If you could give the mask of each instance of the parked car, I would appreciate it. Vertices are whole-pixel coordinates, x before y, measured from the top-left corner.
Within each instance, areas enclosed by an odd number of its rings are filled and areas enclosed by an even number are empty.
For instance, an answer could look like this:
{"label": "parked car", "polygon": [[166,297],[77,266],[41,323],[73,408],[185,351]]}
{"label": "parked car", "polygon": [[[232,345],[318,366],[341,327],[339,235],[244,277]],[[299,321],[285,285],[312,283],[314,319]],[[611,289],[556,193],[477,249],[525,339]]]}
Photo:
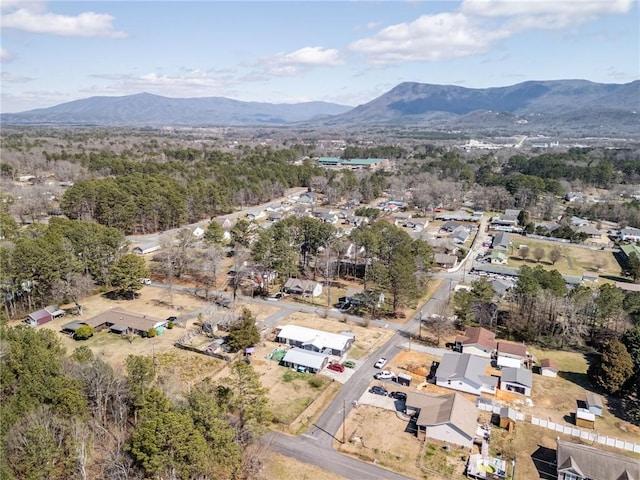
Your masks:
{"label": "parked car", "polygon": [[383,387],[379,386],[373,386],[369,391],[369,393],[371,393],[379,395],[386,396],[388,395],[388,391]]}
{"label": "parked car", "polygon": [[341,373],[344,372],[345,368],[344,366],[338,363],[332,363],[327,366],[327,369]]}
{"label": "parked car", "polygon": [[385,357],[381,357],[375,364],[374,367],[377,368],[382,369],[386,364],[387,363],[387,359]]}
{"label": "parked car", "polygon": [[349,368],[355,368],[356,365],[354,361],[349,360],[342,363],[343,366]]}
{"label": "parked car", "polygon": [[282,299],[286,297],[287,295],[286,293],[282,292],[278,292],[276,293],[271,295],[267,297],[267,300],[277,301]]}
{"label": "parked car", "polygon": [[392,379],[396,376],[393,372],[385,370],[377,373],[374,376],[375,379],[382,380],[388,380]]}
{"label": "parked car", "polygon": [[388,396],[397,400],[406,401],[407,395],[405,392],[397,391],[393,391],[395,392],[391,392]]}
{"label": "parked car", "polygon": [[168,316],[166,320],[167,322],[171,322],[176,323],[178,319],[176,316]]}

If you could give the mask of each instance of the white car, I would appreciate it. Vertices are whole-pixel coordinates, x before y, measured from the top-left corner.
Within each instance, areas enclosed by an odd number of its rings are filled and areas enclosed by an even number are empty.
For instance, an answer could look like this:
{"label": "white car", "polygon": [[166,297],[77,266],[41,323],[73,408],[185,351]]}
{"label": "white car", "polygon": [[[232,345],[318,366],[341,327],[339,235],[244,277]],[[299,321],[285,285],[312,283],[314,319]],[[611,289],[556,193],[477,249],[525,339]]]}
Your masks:
{"label": "white car", "polygon": [[394,373],[390,371],[385,370],[380,372],[379,372],[374,375],[374,378],[378,380],[390,380],[394,378],[395,374]]}
{"label": "white car", "polygon": [[386,365],[387,361],[387,359],[383,357],[382,357],[375,363],[374,367],[377,368],[381,369]]}

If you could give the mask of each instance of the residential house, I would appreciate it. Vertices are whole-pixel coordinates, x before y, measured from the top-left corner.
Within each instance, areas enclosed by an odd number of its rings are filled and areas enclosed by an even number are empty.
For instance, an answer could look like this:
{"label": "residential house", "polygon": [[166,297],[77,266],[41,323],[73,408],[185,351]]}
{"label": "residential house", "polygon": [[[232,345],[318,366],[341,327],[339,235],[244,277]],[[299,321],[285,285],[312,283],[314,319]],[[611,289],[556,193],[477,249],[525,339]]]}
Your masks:
{"label": "residential house", "polygon": [[303,192],[303,193],[299,195],[297,202],[300,204],[307,205],[315,205],[318,200],[318,196],[317,196],[316,192],[309,191],[307,192]]}
{"label": "residential house", "polygon": [[510,244],[510,236],[508,232],[498,232],[493,238],[492,244],[492,248],[495,250],[508,251]]}
{"label": "residential house", "polygon": [[481,327],[467,327],[465,331],[464,335],[458,335],[455,340],[455,345],[458,352],[475,355],[490,359],[497,345],[494,333]]}
{"label": "residential house", "polygon": [[58,305],[49,305],[42,309],[28,314],[24,321],[28,325],[34,327],[40,326],[53,320],[60,317],[64,316],[66,312],[60,309]]}
{"label": "residential house", "polygon": [[635,242],[640,242],[640,229],[632,227],[628,227],[621,229],[618,235],[622,241]]}
{"label": "residential house", "polygon": [[602,236],[602,232],[598,230],[595,226],[591,224],[587,224],[579,227],[576,229],[576,233],[581,234],[581,233],[586,235],[587,237],[592,238],[601,238]]}
{"label": "residential house", "polygon": [[311,297],[319,297],[322,293],[322,284],[311,280],[306,280],[295,278],[290,278],[283,287],[283,291],[286,293]]}
{"label": "residential house", "polygon": [[574,443],[557,438],[556,460],[557,476],[558,480],[637,480],[640,476],[640,462],[636,459],[601,450],[591,446]]}
{"label": "residential house", "polygon": [[470,233],[468,228],[464,226],[460,225],[462,226],[457,227],[452,233],[453,242],[457,244],[464,244],[467,240],[469,237]]}
{"label": "residential house", "polygon": [[458,222],[454,221],[446,221],[440,228],[440,230],[449,233],[453,232],[453,231],[461,225]]}
{"label": "residential house", "polygon": [[417,435],[421,439],[426,438],[471,449],[477,426],[477,410],[474,404],[458,393],[439,396],[433,396],[411,391],[407,393],[406,406],[408,412],[413,412],[416,416]]}
{"label": "residential house", "polygon": [[518,393],[527,396],[531,396],[532,382],[532,375],[531,370],[521,368],[505,367],[502,370],[502,374],[500,380],[500,390]]}
{"label": "residential house", "polygon": [[547,359],[542,359],[540,367],[540,374],[543,376],[552,377],[556,377],[559,370],[557,362],[555,360]]}
{"label": "residential house", "polygon": [[491,264],[498,265],[506,265],[508,262],[508,256],[506,252],[505,251],[493,250],[489,256],[490,262]]}
{"label": "residential house", "polygon": [[526,345],[520,343],[510,342],[501,340],[497,344],[497,365],[500,367],[506,367],[521,368],[524,366],[527,359]]}
{"label": "residential house", "polygon": [[147,243],[149,244],[145,244],[137,246],[132,249],[132,252],[139,255],[144,255],[158,251],[161,247],[159,243]]}
{"label": "residential house", "polygon": [[585,401],[587,409],[592,413],[599,416],[603,416],[603,405],[601,396],[591,392],[587,392],[586,397],[586,401]]}
{"label": "residential house", "polygon": [[247,212],[245,216],[250,221],[265,218],[266,214],[265,210],[261,208],[257,208]]}
{"label": "residential house", "polygon": [[587,219],[575,216],[572,216],[570,220],[572,226],[575,227],[583,227],[589,225],[590,221]]}
{"label": "residential house", "polygon": [[494,279],[489,282],[492,286],[498,298],[502,298],[506,293],[508,291],[513,287],[512,283],[499,279]]}
{"label": "residential house", "polygon": [[276,335],[276,342],[292,345],[306,350],[310,350],[331,355],[342,356],[353,344],[355,340],[355,336],[347,331],[339,334],[312,329],[296,325],[285,325],[280,328]]}
{"label": "residential house", "polygon": [[450,255],[442,253],[434,253],[434,261],[439,267],[446,268],[451,268],[456,266],[458,262],[458,257],[455,255]]}
{"label": "residential house", "polygon": [[490,366],[490,359],[469,354],[445,353],[442,358],[436,370],[436,385],[476,395],[483,393],[495,394],[498,378],[488,375],[487,371]]}
{"label": "residential house", "polygon": [[287,351],[280,363],[284,366],[311,373],[316,373],[326,367],[328,363],[328,355],[314,351],[301,348],[293,348]]}
{"label": "residential house", "polygon": [[513,227],[517,226],[518,222],[518,217],[520,213],[520,210],[508,209],[505,210],[505,214],[497,217],[493,217],[491,221],[491,226],[500,226]]}
{"label": "residential house", "polygon": [[113,333],[122,334],[131,333],[143,335],[149,332],[150,328],[158,329],[167,325],[168,321],[145,315],[131,312],[119,307],[115,307],[88,319],[80,322],[71,322],[63,326],[63,331],[68,332],[73,332],[80,326],[85,325],[89,325],[96,331],[107,329]]}

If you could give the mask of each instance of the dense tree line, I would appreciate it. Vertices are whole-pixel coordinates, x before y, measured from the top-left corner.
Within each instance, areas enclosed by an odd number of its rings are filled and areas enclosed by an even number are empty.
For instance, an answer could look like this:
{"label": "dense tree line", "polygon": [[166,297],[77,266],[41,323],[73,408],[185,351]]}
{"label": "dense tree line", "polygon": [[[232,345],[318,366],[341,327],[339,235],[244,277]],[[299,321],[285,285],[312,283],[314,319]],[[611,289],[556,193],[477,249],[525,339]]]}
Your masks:
{"label": "dense tree line", "polygon": [[9,318],[15,317],[18,313],[39,308],[52,303],[75,302],[78,313],[82,314],[81,299],[99,287],[111,288],[125,296],[130,296],[142,287],[141,279],[149,276],[144,260],[132,254],[124,254],[125,237],[117,228],[103,226],[97,223],[59,218],[51,218],[48,225],[34,224],[15,232],[11,241],[0,246],[0,288],[3,295],[4,317]]}
{"label": "dense tree line", "polygon": [[255,371],[242,361],[231,364],[229,377],[216,382],[206,379],[194,385],[181,401],[173,401],[160,389],[162,373],[149,357],[129,356],[126,361],[127,377],[122,377],[84,346],[78,348],[67,358],[54,331],[22,327],[0,329],[1,346],[0,433],[0,476],[4,479],[116,479],[169,478],[192,479],[201,478],[234,479],[256,478],[263,458],[255,445],[270,420],[265,392]]}

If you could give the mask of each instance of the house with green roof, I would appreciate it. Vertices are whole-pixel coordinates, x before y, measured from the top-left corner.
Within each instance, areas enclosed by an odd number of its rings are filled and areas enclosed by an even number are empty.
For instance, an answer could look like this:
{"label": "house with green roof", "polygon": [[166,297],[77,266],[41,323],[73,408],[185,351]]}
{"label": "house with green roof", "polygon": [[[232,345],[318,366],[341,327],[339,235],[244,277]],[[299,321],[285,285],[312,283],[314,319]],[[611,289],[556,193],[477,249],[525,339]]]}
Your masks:
{"label": "house with green roof", "polygon": [[320,166],[326,168],[345,168],[357,170],[358,169],[365,169],[372,170],[388,168],[391,165],[388,159],[373,158],[363,159],[343,159],[335,157],[320,157],[316,160]]}

